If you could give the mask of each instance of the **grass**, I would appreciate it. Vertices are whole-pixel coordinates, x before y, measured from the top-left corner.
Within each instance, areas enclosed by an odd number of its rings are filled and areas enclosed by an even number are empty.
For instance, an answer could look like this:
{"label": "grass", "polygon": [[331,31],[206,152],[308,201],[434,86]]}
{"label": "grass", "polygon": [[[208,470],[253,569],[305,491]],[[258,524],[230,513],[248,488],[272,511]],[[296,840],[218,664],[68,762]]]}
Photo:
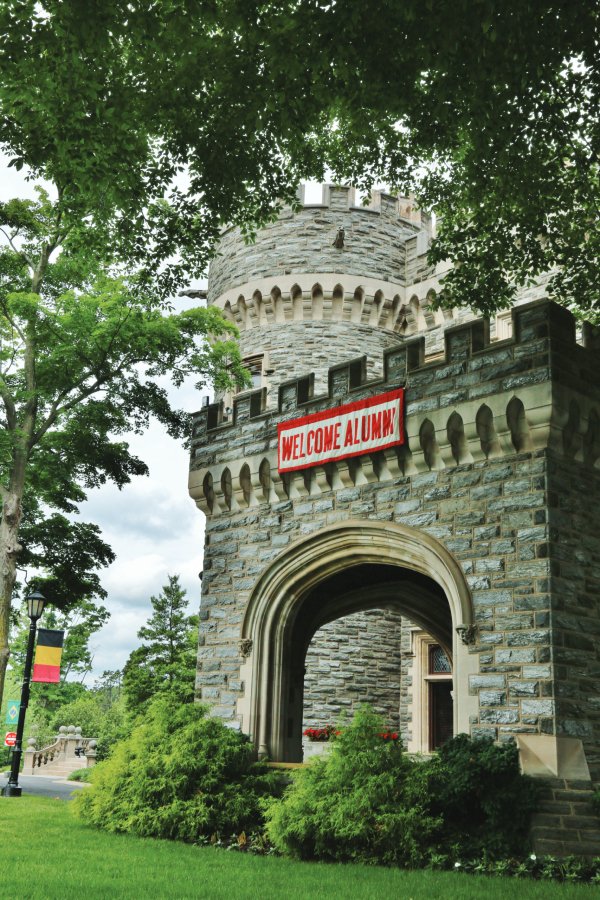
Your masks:
{"label": "grass", "polygon": [[22,900],[56,900],[71,896],[85,896],[96,900],[126,898],[208,898],[218,900],[322,898],[369,900],[373,898],[428,899],[481,898],[501,900],[516,894],[520,900],[584,899],[599,895],[597,887],[470,876],[448,872],[417,871],[411,872],[364,866],[311,864],[121,835],[112,835],[86,826],[75,819],[68,804],[54,799],[25,796],[18,798],[0,798],[0,897]]}

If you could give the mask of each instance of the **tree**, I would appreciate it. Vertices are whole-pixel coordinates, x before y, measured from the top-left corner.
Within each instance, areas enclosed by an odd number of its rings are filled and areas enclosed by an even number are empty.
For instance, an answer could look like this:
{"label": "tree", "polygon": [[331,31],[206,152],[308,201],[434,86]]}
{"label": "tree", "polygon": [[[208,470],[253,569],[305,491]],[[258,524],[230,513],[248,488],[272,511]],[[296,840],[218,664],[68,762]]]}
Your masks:
{"label": "tree", "polygon": [[97,697],[103,710],[107,711],[121,698],[122,672],[119,670],[105,670],[99,679],[94,683],[93,690]]}
{"label": "tree", "polygon": [[198,617],[187,615],[186,591],[179,586],[179,576],[168,575],[168,582],[157,597],[150,597],[153,613],[146,625],[138,631],[138,636],[144,643],[132,652],[123,670],[123,687],[128,711],[135,715],[146,708],[149,701],[158,693],[167,692],[180,703],[193,701],[196,666],[196,649]]}
{"label": "tree", "polygon": [[[60,677],[61,684],[78,679],[82,684],[93,667],[93,652],[90,646],[90,639],[106,624],[111,614],[105,606],[84,599],[62,610],[50,606],[46,607],[37,627],[64,630],[64,639],[61,656]],[[23,667],[30,623],[23,603],[11,640],[11,669],[20,671]],[[40,684],[39,688],[44,689],[51,698],[59,686],[51,684]]]}
{"label": "tree", "polygon": [[[151,11],[117,0],[97,3],[7,1],[0,9],[0,143],[12,165],[49,184],[50,195],[40,190],[38,203],[14,200],[0,207],[0,227],[6,243],[0,253],[0,694],[8,655],[7,630],[17,562],[43,563],[46,569],[45,593],[52,602],[102,595],[95,569],[109,562],[111,553],[92,526],[73,522],[71,516],[87,489],[109,479],[123,486],[133,475],[147,472],[144,463],[130,454],[121,436],[131,427],[140,431],[152,414],[176,437],[185,434],[186,417],[172,410],[154,378],[168,372],[177,384],[189,372],[234,381],[241,376],[236,349],[225,341],[200,349],[198,339],[233,332],[215,311],[191,310],[174,317],[158,307],[190,274],[201,272],[222,217],[237,204],[230,198],[246,196],[246,208],[257,206],[253,188],[219,169],[231,188],[220,198],[219,185],[210,183],[215,207],[209,214],[196,185],[193,203],[174,188],[170,204],[164,196],[190,155],[187,145],[180,149],[170,130],[175,97],[162,93],[156,65],[166,73],[176,62],[174,43],[165,41],[165,51],[151,61],[146,51],[153,46],[157,54],[169,15],[160,3]],[[173,36],[184,29],[184,21],[176,15]],[[210,144],[215,173],[220,151]],[[206,26],[203,45],[209,46],[211,26]],[[266,187],[258,205],[266,209]]]}
{"label": "tree", "polygon": [[[111,553],[92,526],[75,525],[63,516],[44,513],[41,503],[72,513],[87,489],[111,480],[121,487],[134,475],[148,472],[144,463],[130,454],[127,444],[118,437],[129,430],[143,431],[151,416],[164,424],[171,435],[184,439],[188,432],[188,416],[172,408],[156,379],[167,374],[176,385],[190,374],[223,385],[244,381],[237,348],[231,341],[206,342],[209,335],[235,333],[216,310],[196,308],[176,314],[166,312],[136,280],[105,272],[107,252],[99,262],[94,253],[94,228],[86,223],[63,225],[61,200],[53,201],[41,190],[38,202],[13,201],[0,207],[0,228],[8,243],[0,252],[0,491],[2,510],[0,522],[0,690],[8,656],[8,620],[15,582],[23,501],[30,500],[25,520],[25,560],[43,563],[53,575],[43,583],[47,599],[59,606],[99,594],[98,582],[89,574],[96,564],[110,561]],[[40,534],[40,515],[46,535]],[[78,594],[65,593],[71,586]]]}
{"label": "tree", "polygon": [[123,700],[117,700],[109,706],[104,706],[100,695],[94,691],[87,690],[74,699],[59,707],[49,721],[49,730],[54,738],[58,733],[58,729],[62,726],[74,725],[81,728],[84,737],[96,739],[97,743],[96,751],[99,760],[104,759],[116,742],[126,737],[128,733],[127,713]]}
{"label": "tree", "polygon": [[404,192],[414,192],[420,205],[435,209],[441,222],[431,253],[432,262],[449,259],[456,263],[444,283],[444,303],[469,306],[487,313],[512,302],[517,287],[549,273],[548,289],[554,298],[592,321],[600,321],[600,277],[596,263],[599,251],[600,131],[597,112],[600,100],[599,6],[590,0],[573,5],[565,0],[474,0],[443,0],[435,3],[416,0],[345,0],[260,4],[260,22],[247,46],[273,87],[273,98],[289,97],[292,110],[273,127],[297,129],[299,116],[304,112],[304,136],[285,144],[298,168],[317,170],[320,163],[330,166],[338,180],[350,180],[367,190],[378,179]]}
{"label": "tree", "polygon": [[[89,600],[81,600],[64,611],[47,606],[39,622],[40,627],[63,630],[65,634],[62,652],[59,683],[37,683],[32,686],[31,698],[26,721],[29,736],[35,736],[39,743],[48,741],[56,735],[56,721],[63,716],[69,717],[84,707],[91,692],[84,685],[84,681],[92,666],[93,658],[90,641],[93,636],[106,622],[110,615],[105,607]],[[23,603],[18,615],[14,615],[15,622],[10,635],[11,659],[7,674],[16,678],[21,683],[30,622]],[[60,721],[57,725],[87,725],[88,719],[80,721]],[[100,710],[100,698],[94,694],[93,700]],[[81,701],[83,706],[76,705],[71,712],[71,705]]]}

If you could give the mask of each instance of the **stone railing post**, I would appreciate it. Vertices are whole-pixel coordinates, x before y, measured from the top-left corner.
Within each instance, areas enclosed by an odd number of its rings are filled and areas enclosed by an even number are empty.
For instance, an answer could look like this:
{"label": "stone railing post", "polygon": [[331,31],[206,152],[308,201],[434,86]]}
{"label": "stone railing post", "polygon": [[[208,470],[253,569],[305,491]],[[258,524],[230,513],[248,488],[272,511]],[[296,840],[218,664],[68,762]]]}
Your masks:
{"label": "stone railing post", "polygon": [[73,724],[66,727],[65,742],[65,760],[71,760],[77,756],[76,752],[75,752],[79,745],[81,738],[81,728],[76,728]]}
{"label": "stone railing post", "polygon": [[87,748],[85,753],[86,761],[86,767],[89,768],[93,767],[97,761],[97,742],[94,740],[90,740],[87,745]]}
{"label": "stone railing post", "polygon": [[34,769],[34,755],[36,751],[36,738],[30,737],[27,741],[27,745],[24,754],[23,772],[27,774]]}

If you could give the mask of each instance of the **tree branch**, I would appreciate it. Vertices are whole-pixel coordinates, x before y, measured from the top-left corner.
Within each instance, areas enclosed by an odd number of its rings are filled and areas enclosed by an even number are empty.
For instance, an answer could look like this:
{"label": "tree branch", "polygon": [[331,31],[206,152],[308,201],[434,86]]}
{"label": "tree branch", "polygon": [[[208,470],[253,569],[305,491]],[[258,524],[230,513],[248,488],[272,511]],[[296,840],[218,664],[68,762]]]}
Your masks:
{"label": "tree branch", "polygon": [[6,238],[14,252],[24,260],[29,267],[33,270],[35,270],[35,266],[32,260],[22,249],[17,247],[14,243],[14,238],[18,233],[18,231],[11,235],[5,231],[5,229],[0,225],[0,231]]}
{"label": "tree branch", "polygon": [[16,406],[4,379],[5,378],[0,377],[0,398],[2,399],[6,412],[8,429],[12,430],[17,427],[17,419]]}
{"label": "tree branch", "polygon": [[25,342],[25,334],[17,324],[9,312],[5,300],[0,301],[3,314],[11,326],[17,333],[23,342]]}

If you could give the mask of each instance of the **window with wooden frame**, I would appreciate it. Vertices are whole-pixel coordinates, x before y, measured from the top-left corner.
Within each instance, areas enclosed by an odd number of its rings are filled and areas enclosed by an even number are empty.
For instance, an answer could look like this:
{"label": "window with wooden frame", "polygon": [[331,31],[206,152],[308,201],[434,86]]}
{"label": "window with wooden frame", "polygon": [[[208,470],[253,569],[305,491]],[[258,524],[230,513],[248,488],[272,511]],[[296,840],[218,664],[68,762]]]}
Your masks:
{"label": "window with wooden frame", "polygon": [[439,644],[431,643],[428,649],[428,674],[427,678],[428,686],[429,730],[429,750],[432,751],[443,745],[453,734],[452,665],[444,649]]}
{"label": "window with wooden frame", "polygon": [[252,384],[250,389],[257,389],[263,387],[263,376],[264,354],[258,354],[244,358],[243,363],[244,367],[249,371],[252,379]]}
{"label": "window with wooden frame", "polygon": [[412,631],[411,643],[412,651],[412,665],[408,671],[409,685],[408,708],[409,718],[411,722],[408,748],[409,752],[428,753],[440,746],[449,738],[453,736],[453,680],[451,660],[442,646],[430,635],[416,627]]}

